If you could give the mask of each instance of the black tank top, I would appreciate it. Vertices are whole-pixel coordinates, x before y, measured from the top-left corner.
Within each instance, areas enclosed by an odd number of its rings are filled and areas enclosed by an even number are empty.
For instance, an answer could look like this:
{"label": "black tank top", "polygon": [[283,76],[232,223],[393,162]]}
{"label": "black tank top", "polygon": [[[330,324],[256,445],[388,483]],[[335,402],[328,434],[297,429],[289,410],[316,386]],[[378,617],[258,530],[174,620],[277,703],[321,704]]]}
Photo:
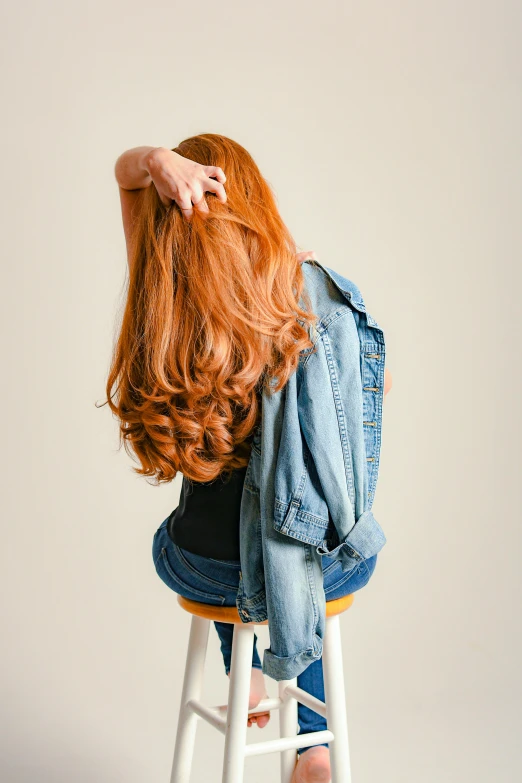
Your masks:
{"label": "black tank top", "polygon": [[244,480],[247,466],[235,470],[226,479],[219,476],[211,482],[194,482],[184,477],[178,506],[169,516],[167,530],[171,540],[181,548],[198,555],[226,560],[239,560],[239,531],[240,507]]}

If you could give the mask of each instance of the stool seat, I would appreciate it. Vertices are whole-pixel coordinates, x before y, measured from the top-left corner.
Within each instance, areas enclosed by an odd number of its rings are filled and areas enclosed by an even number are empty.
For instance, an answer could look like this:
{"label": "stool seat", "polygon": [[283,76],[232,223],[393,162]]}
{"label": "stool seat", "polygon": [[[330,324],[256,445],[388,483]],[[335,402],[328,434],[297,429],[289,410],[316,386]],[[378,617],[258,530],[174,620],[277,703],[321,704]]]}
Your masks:
{"label": "stool seat", "polygon": [[[178,594],[177,599],[180,606],[186,611],[193,615],[209,620],[233,624],[243,624],[236,606],[218,606],[195,601],[184,597]],[[326,602],[326,617],[332,617],[340,614],[345,611],[352,605],[354,598],[354,594],[349,594],[340,598]],[[253,623],[257,625],[268,625],[268,620]]]}

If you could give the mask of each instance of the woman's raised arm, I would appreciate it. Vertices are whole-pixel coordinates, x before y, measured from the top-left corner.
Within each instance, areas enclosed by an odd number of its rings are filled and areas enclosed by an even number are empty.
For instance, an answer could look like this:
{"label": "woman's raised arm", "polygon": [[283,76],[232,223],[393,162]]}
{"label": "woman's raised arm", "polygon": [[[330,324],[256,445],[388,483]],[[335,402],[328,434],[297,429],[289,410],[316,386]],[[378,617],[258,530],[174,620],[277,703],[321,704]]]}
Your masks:
{"label": "woman's raised arm", "polygon": [[124,151],[118,158],[115,165],[115,175],[119,186],[126,190],[135,190],[145,188],[151,184],[152,180],[149,169],[150,162],[148,157],[157,148],[150,146],[141,146]]}
{"label": "woman's raised arm", "polygon": [[226,193],[224,187],[225,175],[222,169],[216,166],[205,166],[183,156],[165,147],[140,146],[127,150],[118,157],[114,171],[119,188],[123,222],[129,263],[131,256],[131,243],[134,223],[133,210],[142,190],[154,184],[162,203],[168,206],[174,201],[178,204],[185,218],[190,220],[193,210],[193,206],[203,213],[208,212],[208,206],[204,197],[205,192],[213,192],[221,202],[226,202]]}

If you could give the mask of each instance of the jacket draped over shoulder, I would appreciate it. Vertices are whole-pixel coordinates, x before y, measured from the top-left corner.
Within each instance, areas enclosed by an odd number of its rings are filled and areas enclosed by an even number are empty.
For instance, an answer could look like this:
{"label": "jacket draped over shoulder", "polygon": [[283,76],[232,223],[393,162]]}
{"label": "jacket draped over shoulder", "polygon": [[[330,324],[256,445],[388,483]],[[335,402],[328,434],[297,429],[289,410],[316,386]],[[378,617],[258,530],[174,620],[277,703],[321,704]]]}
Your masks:
{"label": "jacket draped over shoulder", "polygon": [[263,652],[263,672],[276,680],[293,679],[322,654],[326,615],[326,600],[323,586],[322,555],[339,561],[347,574],[381,550],[387,540],[371,510],[377,483],[381,438],[385,359],[384,333],[367,311],[359,289],[351,281],[316,261],[306,261],[302,265],[307,293],[318,320],[309,333],[315,348],[301,354],[298,368],[280,392],[263,392],[261,422],[254,434],[249,464],[246,473],[240,512],[240,581],[236,603],[242,622],[269,620],[270,647]]}

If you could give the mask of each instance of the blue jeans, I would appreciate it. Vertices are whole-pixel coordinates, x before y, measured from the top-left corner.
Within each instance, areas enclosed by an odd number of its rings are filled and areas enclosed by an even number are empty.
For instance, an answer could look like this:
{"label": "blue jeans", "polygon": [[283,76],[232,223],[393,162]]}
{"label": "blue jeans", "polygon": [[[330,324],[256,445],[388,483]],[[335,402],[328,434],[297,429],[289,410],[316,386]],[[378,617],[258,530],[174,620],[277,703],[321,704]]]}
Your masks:
{"label": "blue jeans", "polygon": [[[177,546],[168,536],[166,519],[154,534],[152,554],[157,573],[164,583],[175,592],[187,598],[204,603],[223,606],[235,606],[239,579],[240,561],[219,560],[194,554]],[[377,559],[376,555],[364,561],[348,575],[342,572],[340,562],[323,555],[323,581],[326,600],[333,600],[355,592],[366,585],[374,571]],[[318,659],[311,664],[297,677],[297,685],[320,700],[325,701],[322,660]],[[327,720],[303,704],[298,703],[299,734],[327,729]],[[226,675],[230,670],[234,624],[214,622],[221,644],[221,649]],[[262,665],[257,648],[257,636],[255,633],[252,666],[261,669]],[[305,747],[298,750],[299,755],[309,748]]]}

